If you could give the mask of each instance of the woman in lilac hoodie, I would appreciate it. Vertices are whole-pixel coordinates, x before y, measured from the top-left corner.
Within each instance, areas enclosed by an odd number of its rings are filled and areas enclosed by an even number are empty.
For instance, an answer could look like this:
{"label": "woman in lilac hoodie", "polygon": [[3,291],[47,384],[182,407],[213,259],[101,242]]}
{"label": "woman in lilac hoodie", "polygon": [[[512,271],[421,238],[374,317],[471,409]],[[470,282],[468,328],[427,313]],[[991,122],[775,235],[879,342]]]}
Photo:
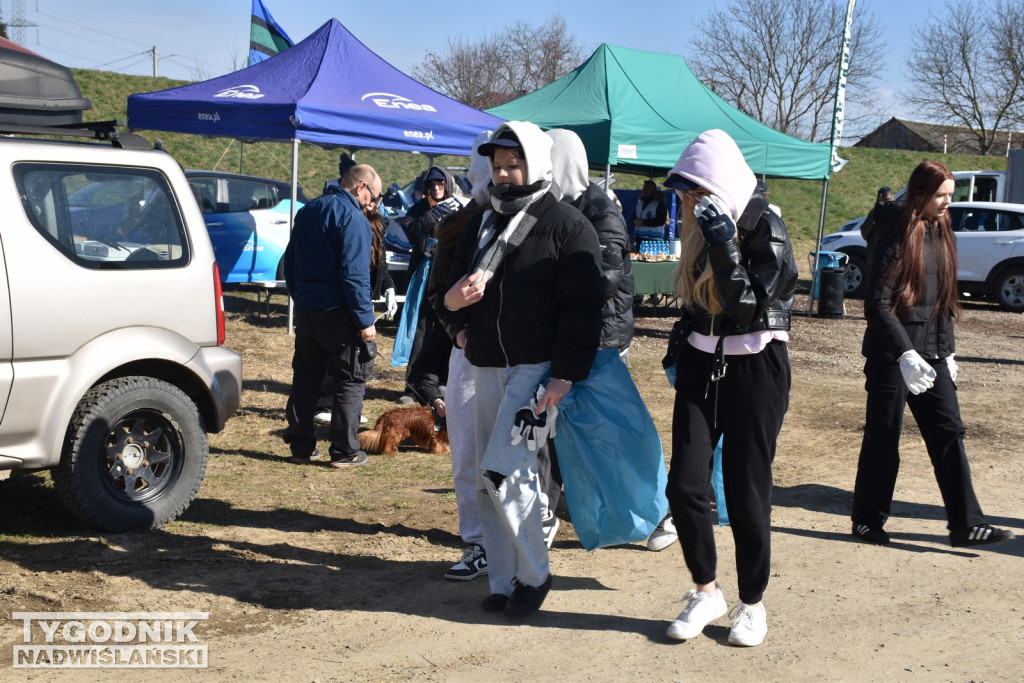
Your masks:
{"label": "woman in lilac hoodie", "polygon": [[715,576],[717,560],[708,495],[714,446],[722,435],[723,484],[735,546],[740,601],[731,611],[730,644],[745,646],[760,645],[767,632],[766,612],[761,600],[770,575],[770,523],[773,457],[787,406],[791,380],[787,347],[790,311],[797,275],[790,239],[782,221],[755,192],[756,179],[734,141],[722,130],[709,130],[697,137],[685,150],[664,184],[676,191],[683,206],[682,253],[677,274],[677,293],[684,305],[677,354],[668,370],[674,370],[676,395],[673,415],[672,454],[666,491],[686,563],[696,587],[684,597],[688,604],[668,628],[668,636],[681,641],[698,636],[708,623],[723,616],[728,608]]}

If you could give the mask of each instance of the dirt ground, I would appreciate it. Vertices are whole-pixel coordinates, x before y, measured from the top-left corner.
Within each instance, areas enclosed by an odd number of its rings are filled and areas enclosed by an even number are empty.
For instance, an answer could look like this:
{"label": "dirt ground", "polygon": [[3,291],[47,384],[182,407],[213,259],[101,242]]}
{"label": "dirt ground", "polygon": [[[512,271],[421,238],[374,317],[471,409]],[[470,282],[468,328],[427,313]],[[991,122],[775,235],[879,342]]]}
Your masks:
{"label": "dirt ground", "polygon": [[[761,648],[729,647],[724,617],[686,644],[668,640],[664,629],[682,608],[680,598],[691,585],[678,545],[656,554],[640,543],[587,553],[579,546],[566,512],[550,558],[555,585],[541,613],[515,626],[478,608],[488,589],[485,578],[466,583],[444,581],[442,574],[461,554],[448,457],[404,450],[396,456],[372,456],[369,466],[345,471],[287,464],[280,434],[288,382],[290,345],[279,300],[268,318],[258,316],[253,302],[230,296],[229,344],[245,354],[243,409],[224,433],[212,437],[210,466],[201,494],[183,518],[154,533],[103,534],[82,526],[61,512],[46,474],[13,477],[0,488],[0,680],[136,680],[141,672],[13,670],[12,647],[21,643],[21,624],[8,620],[12,612],[75,611],[181,611],[210,613],[194,632],[209,649],[208,670],[149,670],[149,680],[331,681],[724,680],[974,681],[1019,680],[1024,637],[1024,539],[982,550],[949,547],[943,509],[923,445],[909,413],[888,548],[857,544],[850,535],[851,492],[863,425],[864,395],[859,348],[864,325],[859,301],[851,301],[842,320],[797,316],[790,345],[794,384],[775,463],[772,579],[765,596],[770,632]],[[975,486],[989,521],[1023,534],[1024,317],[977,304],[967,306],[957,327],[960,395]],[[668,447],[672,393],[659,367],[671,318],[640,317],[630,366]],[[372,420],[399,396],[401,372],[383,365],[368,394],[366,413]],[[737,600],[731,534],[717,527],[721,585],[730,604]]]}

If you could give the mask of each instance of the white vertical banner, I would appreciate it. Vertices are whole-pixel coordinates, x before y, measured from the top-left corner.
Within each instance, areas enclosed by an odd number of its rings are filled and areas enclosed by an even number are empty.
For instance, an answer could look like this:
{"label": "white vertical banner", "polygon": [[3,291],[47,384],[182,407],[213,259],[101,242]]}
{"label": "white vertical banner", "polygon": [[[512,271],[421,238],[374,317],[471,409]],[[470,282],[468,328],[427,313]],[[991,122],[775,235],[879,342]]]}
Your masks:
{"label": "white vertical banner", "polygon": [[838,157],[837,148],[842,136],[842,131],[845,109],[845,94],[848,76],[850,57],[850,40],[853,17],[856,0],[848,0],[848,6],[845,21],[844,31],[840,49],[840,58],[836,86],[834,110],[831,137],[831,172],[837,171],[846,163]]}

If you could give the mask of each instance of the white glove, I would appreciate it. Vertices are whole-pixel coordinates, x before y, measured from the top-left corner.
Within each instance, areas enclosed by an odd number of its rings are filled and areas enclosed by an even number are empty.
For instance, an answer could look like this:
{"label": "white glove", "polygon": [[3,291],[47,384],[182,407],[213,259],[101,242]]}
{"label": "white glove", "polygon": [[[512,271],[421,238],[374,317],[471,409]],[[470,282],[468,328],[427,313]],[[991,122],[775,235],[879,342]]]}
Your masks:
{"label": "white glove", "polygon": [[958,375],[958,366],[954,359],[955,354],[950,354],[945,360],[949,369],[951,380],[955,383],[957,379]]}
{"label": "white glove", "polygon": [[397,311],[398,305],[397,303],[396,292],[394,288],[389,288],[384,291],[385,309],[384,316],[386,320],[393,320]]}
{"label": "white glove", "polygon": [[556,437],[555,425],[558,413],[558,408],[552,405],[538,415],[536,409],[545,392],[544,385],[540,383],[535,393],[535,397],[530,400],[530,404],[517,411],[511,433],[511,446],[517,446],[525,436],[528,450],[532,453],[544,445],[549,437]]}
{"label": "white glove", "polygon": [[914,350],[910,350],[901,355],[899,359],[899,366],[908,389],[912,394],[917,395],[933,387],[936,374],[934,369]]}

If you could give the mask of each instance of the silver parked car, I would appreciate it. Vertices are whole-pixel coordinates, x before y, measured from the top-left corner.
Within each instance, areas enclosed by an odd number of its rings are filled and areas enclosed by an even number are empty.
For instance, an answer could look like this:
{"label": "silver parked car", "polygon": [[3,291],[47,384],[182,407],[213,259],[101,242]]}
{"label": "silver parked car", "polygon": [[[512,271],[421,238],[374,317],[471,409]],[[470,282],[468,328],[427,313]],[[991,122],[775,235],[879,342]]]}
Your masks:
{"label": "silver parked car", "polygon": [[[138,136],[123,135],[112,143],[53,142],[21,137],[0,137],[0,203],[5,209],[0,235],[0,470],[51,470],[58,495],[69,511],[95,526],[116,531],[159,527],[181,514],[196,496],[205,473],[208,455],[207,433],[220,431],[240,404],[242,357],[224,346],[224,314],[217,266],[199,206],[177,162],[168,154],[154,151]],[[0,125],[2,132],[20,134],[18,126]]]}

